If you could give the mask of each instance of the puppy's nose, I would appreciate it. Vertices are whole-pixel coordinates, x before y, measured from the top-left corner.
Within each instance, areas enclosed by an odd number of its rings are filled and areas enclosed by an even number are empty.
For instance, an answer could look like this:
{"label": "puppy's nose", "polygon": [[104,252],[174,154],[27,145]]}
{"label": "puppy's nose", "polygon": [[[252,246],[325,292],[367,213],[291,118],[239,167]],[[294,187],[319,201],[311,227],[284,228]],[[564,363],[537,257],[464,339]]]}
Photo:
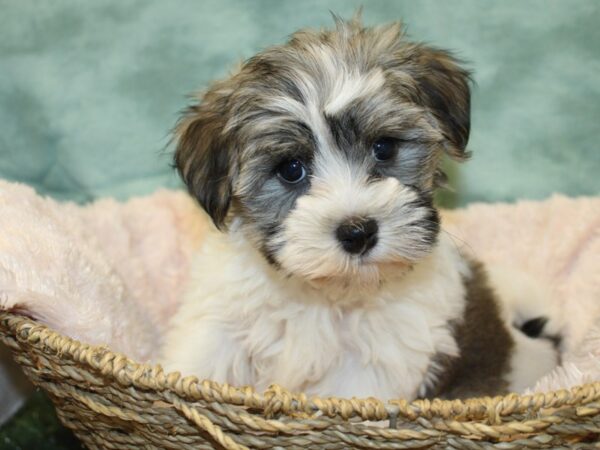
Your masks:
{"label": "puppy's nose", "polygon": [[336,236],[345,251],[351,254],[364,254],[375,246],[377,242],[377,237],[378,227],[377,223],[374,219],[366,218],[350,218],[339,226],[336,231]]}

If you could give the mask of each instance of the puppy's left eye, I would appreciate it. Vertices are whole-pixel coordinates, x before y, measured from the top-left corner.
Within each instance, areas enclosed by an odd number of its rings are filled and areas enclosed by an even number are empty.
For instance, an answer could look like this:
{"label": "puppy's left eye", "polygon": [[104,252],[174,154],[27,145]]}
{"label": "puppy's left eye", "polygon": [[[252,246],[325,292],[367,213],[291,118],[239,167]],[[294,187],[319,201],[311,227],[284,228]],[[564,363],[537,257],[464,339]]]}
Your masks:
{"label": "puppy's left eye", "polygon": [[372,146],[373,155],[377,161],[386,161],[392,159],[396,154],[398,147],[398,140],[393,138],[387,137],[383,137],[375,141]]}
{"label": "puppy's left eye", "polygon": [[306,170],[302,162],[296,159],[291,159],[281,163],[277,168],[277,173],[280,178],[287,183],[292,184],[298,183],[303,180],[306,176]]}

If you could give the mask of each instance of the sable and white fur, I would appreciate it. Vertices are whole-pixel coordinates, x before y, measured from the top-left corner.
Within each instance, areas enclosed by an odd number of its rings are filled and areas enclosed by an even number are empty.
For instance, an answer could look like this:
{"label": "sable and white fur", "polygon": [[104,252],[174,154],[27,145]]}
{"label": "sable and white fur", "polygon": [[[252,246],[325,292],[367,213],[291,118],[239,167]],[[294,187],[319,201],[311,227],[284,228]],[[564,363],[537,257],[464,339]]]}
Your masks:
{"label": "sable and white fur", "polygon": [[[469,133],[470,99],[468,74],[448,52],[405,41],[399,24],[365,29],[357,19],[347,22],[337,19],[334,30],[298,32],[284,45],[268,49],[244,63],[232,77],[216,83],[186,112],[179,125],[176,164],[190,190],[220,230],[213,230],[196,256],[185,300],[172,322],[162,356],[165,368],[222,382],[266,388],[271,383],[317,395],[404,397],[435,395],[458,396],[492,394],[529,386],[556,364],[556,354],[549,341],[529,338],[512,327],[486,282],[482,268],[463,257],[450,239],[440,231],[439,218],[432,202],[434,188],[445,179],[438,166],[442,153],[463,160]],[[341,225],[368,219],[377,223],[376,245],[360,254],[348,252],[335,232]],[[292,160],[301,162],[307,176],[295,184],[282,180],[281,167]],[[382,140],[393,143],[394,157],[384,161],[374,158],[374,147]]]}

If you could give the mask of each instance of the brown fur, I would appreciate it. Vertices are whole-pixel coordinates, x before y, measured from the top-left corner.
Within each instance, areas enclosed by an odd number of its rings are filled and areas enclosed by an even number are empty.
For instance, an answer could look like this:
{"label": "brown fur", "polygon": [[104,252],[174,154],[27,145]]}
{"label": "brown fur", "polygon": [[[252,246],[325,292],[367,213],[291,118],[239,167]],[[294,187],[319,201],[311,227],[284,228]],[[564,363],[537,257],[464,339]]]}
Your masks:
{"label": "brown fur", "polygon": [[223,132],[227,119],[222,112],[226,109],[231,91],[227,83],[215,83],[211,90],[206,93],[202,104],[191,106],[177,125],[178,144],[175,156],[175,163],[189,190],[211,217],[217,227],[222,226],[231,202],[233,172],[237,169],[237,156],[230,148],[232,144],[229,136]]}
{"label": "brown fur", "polygon": [[506,392],[508,385],[505,376],[510,369],[510,358],[514,342],[502,318],[495,295],[488,282],[487,276],[482,265],[477,262],[470,262],[472,276],[464,279],[466,290],[466,306],[462,321],[453,325],[454,335],[461,355],[455,358],[439,355],[433,359],[432,366],[438,381],[435,386],[426,393],[426,397],[461,398],[486,395],[498,395]]}

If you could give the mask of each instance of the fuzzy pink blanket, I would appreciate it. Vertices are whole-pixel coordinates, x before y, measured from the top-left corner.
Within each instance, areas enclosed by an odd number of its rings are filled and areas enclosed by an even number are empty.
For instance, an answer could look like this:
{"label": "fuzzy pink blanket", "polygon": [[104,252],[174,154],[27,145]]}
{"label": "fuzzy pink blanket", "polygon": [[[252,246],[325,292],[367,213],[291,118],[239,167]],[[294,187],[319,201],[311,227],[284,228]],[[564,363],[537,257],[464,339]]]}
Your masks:
{"label": "fuzzy pink blanket", "polygon": [[[161,338],[176,308],[187,275],[191,256],[201,242],[208,223],[203,213],[185,193],[177,191],[160,191],[152,195],[121,203],[107,199],[83,207],[40,197],[28,186],[0,181],[0,309],[19,310],[65,334],[88,343],[104,344],[139,361],[151,361],[160,345]],[[523,201],[516,204],[476,204],[465,209],[445,212],[442,225],[461,247],[489,265],[509,267],[513,272],[526,274],[547,287],[548,300],[564,311],[565,322],[560,325],[567,337],[566,365],[541,381],[535,389],[548,389],[600,378],[600,328],[595,328],[600,311],[600,198],[568,198],[558,195],[541,202]],[[0,378],[0,393],[8,384]]]}

